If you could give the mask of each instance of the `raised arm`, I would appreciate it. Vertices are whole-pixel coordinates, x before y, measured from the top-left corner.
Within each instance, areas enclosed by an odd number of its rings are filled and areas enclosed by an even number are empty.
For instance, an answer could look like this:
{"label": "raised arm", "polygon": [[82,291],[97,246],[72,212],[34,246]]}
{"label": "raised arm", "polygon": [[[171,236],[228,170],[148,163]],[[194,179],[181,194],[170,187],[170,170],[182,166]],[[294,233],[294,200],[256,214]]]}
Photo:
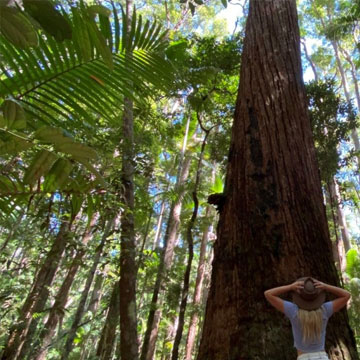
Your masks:
{"label": "raised arm", "polygon": [[283,300],[278,296],[291,291],[296,291],[298,292],[303,286],[303,281],[295,281],[294,283],[287,285],[278,287],[271,289],[265,291],[264,294],[269,303],[273,306],[278,310],[284,313],[284,305]]}
{"label": "raised arm", "polygon": [[333,312],[336,312],[340,310],[346,305],[349,300],[351,296],[351,294],[347,291],[341,288],[326,284],[314,279],[314,284],[316,288],[322,289],[337,296],[338,298],[332,301],[333,303]]}

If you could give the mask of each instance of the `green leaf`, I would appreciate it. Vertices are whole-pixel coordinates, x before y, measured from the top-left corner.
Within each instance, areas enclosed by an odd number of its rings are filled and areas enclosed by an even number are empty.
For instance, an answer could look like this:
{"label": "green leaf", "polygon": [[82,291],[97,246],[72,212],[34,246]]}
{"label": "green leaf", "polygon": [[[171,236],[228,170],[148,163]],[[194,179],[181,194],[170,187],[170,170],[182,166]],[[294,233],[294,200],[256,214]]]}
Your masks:
{"label": "green leaf", "polygon": [[194,0],[194,2],[198,5],[203,5],[204,4],[202,0]]}
{"label": "green leaf", "polygon": [[26,11],[40,24],[43,29],[54,37],[58,41],[62,41],[66,39],[71,39],[72,33],[71,26],[65,18],[59,11],[55,9],[54,5],[51,1],[47,0],[23,0],[23,5]]}
{"label": "green leaf", "polygon": [[360,260],[358,252],[354,249],[350,249],[346,254],[346,272],[351,276],[349,277],[353,277],[356,275],[356,271],[359,266],[359,271],[360,269]]}
{"label": "green leaf", "polygon": [[227,0],[221,0],[224,7],[227,8]]}
{"label": "green leaf", "polygon": [[5,119],[1,113],[0,116],[0,128],[5,128],[7,124],[6,120]]}
{"label": "green leaf", "polygon": [[26,171],[24,176],[24,180],[23,180],[25,184],[32,184],[36,181],[42,176],[48,172],[57,158],[54,154],[46,150],[40,150],[35,156],[31,164]]}
{"label": "green leaf", "polygon": [[56,150],[72,155],[73,158],[77,160],[93,160],[97,158],[97,154],[95,150],[85,145],[79,143],[75,143],[70,141],[68,142],[59,143],[55,144],[55,146]]}
{"label": "green leaf", "polygon": [[100,5],[91,5],[93,6],[89,6],[88,9],[87,9],[90,16],[95,17],[96,15],[97,14],[102,15],[108,17],[111,15],[111,10],[104,6]]}
{"label": "green leaf", "polygon": [[90,224],[92,217],[94,213],[94,205],[92,197],[89,193],[87,196],[87,226],[86,224],[87,228]]}
{"label": "green leaf", "polygon": [[1,34],[5,36],[11,43],[20,48],[25,48],[31,46],[38,46],[38,37],[37,33],[30,22],[17,8],[11,7],[1,7],[1,11],[0,30]]}
{"label": "green leaf", "polygon": [[194,16],[195,12],[195,6],[190,2],[189,1],[189,6],[192,16]]}
{"label": "green leaf", "polygon": [[211,191],[214,193],[222,193],[224,189],[224,184],[222,178],[220,176],[216,176],[215,181],[215,182],[211,188]]}
{"label": "green leaf", "polygon": [[40,140],[45,143],[55,144],[62,143],[67,139],[69,139],[64,137],[64,130],[60,128],[57,128],[48,126],[44,126],[35,131],[34,136],[34,138]]}
{"label": "green leaf", "polygon": [[112,71],[113,68],[113,59],[111,51],[109,47],[107,46],[106,41],[104,37],[99,30],[96,25],[94,21],[89,21],[86,22],[86,23],[90,36],[91,40],[93,41],[95,45],[97,50],[101,56],[103,60]]}
{"label": "green leaf", "polygon": [[17,102],[13,100],[5,100],[4,104],[3,105],[3,113],[6,124],[6,127],[10,129],[22,129],[26,127],[26,118],[25,113],[21,105]]}
{"label": "green leaf", "polygon": [[56,189],[62,190],[67,184],[69,180],[69,176],[73,167],[70,161],[66,159],[60,158],[55,162],[50,170],[45,177],[45,180],[43,185],[44,191],[49,192],[55,191]]}
{"label": "green leaf", "polygon": [[0,193],[10,193],[18,190],[16,185],[7,177],[2,175],[0,175]]}
{"label": "green leaf", "polygon": [[75,194],[72,195],[71,204],[71,216],[73,219],[77,215],[81,208],[81,206],[83,202],[84,198],[82,196]]}
{"label": "green leaf", "polygon": [[15,136],[9,140],[0,145],[0,155],[11,154],[11,155],[15,155],[21,152],[22,151],[29,149],[33,144],[26,140]]}

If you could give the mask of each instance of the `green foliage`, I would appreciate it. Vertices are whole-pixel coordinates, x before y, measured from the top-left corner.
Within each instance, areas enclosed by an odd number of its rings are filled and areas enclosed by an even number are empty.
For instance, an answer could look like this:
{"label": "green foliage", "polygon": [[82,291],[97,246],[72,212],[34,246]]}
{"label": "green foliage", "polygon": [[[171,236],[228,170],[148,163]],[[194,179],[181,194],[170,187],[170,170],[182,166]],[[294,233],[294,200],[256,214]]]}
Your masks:
{"label": "green foliage", "polygon": [[350,249],[346,254],[346,271],[348,275],[352,278],[356,277],[360,277],[360,256],[356,249]]}
{"label": "green foliage", "polygon": [[340,158],[338,148],[341,142],[349,139],[349,132],[356,127],[357,123],[353,108],[343,100],[334,91],[335,83],[331,80],[327,80],[322,82],[311,82],[305,86],[308,97],[309,105],[309,112],[318,160],[322,178],[326,182],[330,181],[339,168]]}

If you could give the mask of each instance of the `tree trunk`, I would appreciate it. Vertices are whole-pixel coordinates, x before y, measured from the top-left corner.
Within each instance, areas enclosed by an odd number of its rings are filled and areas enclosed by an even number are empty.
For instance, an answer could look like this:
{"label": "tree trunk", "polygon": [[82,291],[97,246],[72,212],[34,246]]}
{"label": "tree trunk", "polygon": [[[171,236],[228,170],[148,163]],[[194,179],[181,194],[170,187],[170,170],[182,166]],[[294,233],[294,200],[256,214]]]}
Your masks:
{"label": "tree trunk", "polygon": [[[310,275],[332,284],[339,285],[339,281],[333,261],[319,174],[311,131],[302,76],[300,53],[300,41],[295,0],[260,1],[251,0],[242,56],[240,82],[234,120],[225,188],[225,202],[220,213],[217,241],[214,246],[214,256],[212,278],[198,360],[239,360],[246,359],[259,360],[292,359],[296,358],[289,321],[266,302],[264,295],[264,290]],[[330,320],[327,331],[327,348],[332,359],[358,359],[353,334],[349,326],[345,309]]]}
{"label": "tree trunk", "polygon": [[163,216],[165,208],[165,201],[163,200],[161,204],[161,206],[158,221],[157,223],[155,237],[154,236],[153,250],[159,248],[160,244],[161,231]]}
{"label": "tree trunk", "polygon": [[185,313],[187,305],[187,301],[189,290],[190,278],[192,262],[194,254],[193,249],[193,237],[192,233],[198,213],[199,203],[197,193],[200,182],[202,169],[202,163],[207,139],[210,132],[212,128],[210,130],[202,129],[206,132],[202,143],[200,155],[198,161],[196,174],[195,176],[194,189],[192,193],[192,197],[194,202],[194,206],[192,215],[189,221],[186,234],[188,245],[188,259],[186,268],[184,276],[184,282],[182,291],[179,315],[178,325],[174,342],[172,356],[172,360],[178,360],[179,347],[182,336],[185,320]]}
{"label": "tree trunk", "polygon": [[33,318],[33,313],[38,313],[43,311],[45,305],[49,295],[49,289],[53,281],[61,259],[67,243],[67,233],[69,225],[67,221],[63,220],[58,233],[49,252],[40,269],[29,293],[21,310],[18,322],[10,332],[9,337],[1,358],[3,360],[16,360],[19,356],[25,341],[31,341],[29,334],[29,328],[37,328],[31,323],[38,323]]}
{"label": "tree trunk", "polygon": [[70,290],[74,280],[82,261],[83,256],[85,255],[86,247],[92,236],[92,231],[98,218],[97,214],[94,214],[90,222],[89,226],[85,231],[82,237],[82,241],[81,248],[78,250],[71,263],[67,274],[55,298],[55,302],[50,311],[46,323],[39,336],[31,352],[31,359],[38,360],[44,360],[46,356],[49,347],[55,334],[57,325],[61,322],[65,314],[65,308]]}
{"label": "tree trunk", "polygon": [[[337,215],[335,212],[335,208],[334,204],[335,202],[332,196],[330,188],[330,184],[327,184],[327,188],[325,194],[326,206],[328,206],[331,217],[333,224],[333,232],[335,237],[335,241],[332,241],[332,249],[334,262],[336,267],[339,272],[343,272],[343,264],[346,263],[344,257],[345,253],[343,250],[343,244],[342,240],[339,235],[338,228],[338,222]],[[331,238],[331,231],[330,233],[330,240]],[[329,221],[329,216],[327,220]]]}
{"label": "tree trunk", "polygon": [[96,355],[99,357],[99,360],[110,360],[113,352],[115,342],[116,334],[116,329],[118,324],[119,312],[119,287],[117,283],[114,286],[112,293],[106,318],[98,346]]}
{"label": "tree trunk", "polygon": [[96,250],[93,263],[88,275],[86,281],[74,318],[71,328],[68,334],[63,354],[62,355],[61,360],[67,360],[72,350],[73,346],[73,342],[75,338],[77,330],[81,321],[82,317],[84,313],[85,306],[90,288],[91,287],[96,270],[100,261],[104,246],[107,238],[114,225],[115,217],[108,221],[106,226],[100,243]]}
{"label": "tree trunk", "polygon": [[351,249],[350,238],[347,227],[345,216],[342,209],[340,205],[341,203],[341,197],[339,191],[338,185],[335,179],[333,178],[331,182],[329,188],[330,186],[331,198],[333,199],[335,208],[337,213],[338,225],[340,229],[341,235],[342,240],[344,245],[345,253],[349,250]]}
{"label": "tree trunk", "polygon": [[[204,277],[205,263],[206,250],[208,241],[208,237],[210,230],[211,232],[212,225],[208,225],[204,231],[201,242],[199,260],[197,272],[196,283],[195,287],[193,300],[192,304],[194,309],[196,309],[200,306],[201,302],[202,289]],[[192,360],[192,353],[194,345],[196,333],[196,329],[199,319],[199,314],[198,310],[194,310],[190,317],[190,321],[187,338],[186,347],[186,353],[185,360]],[[206,206],[205,217],[208,218],[211,216],[211,210],[210,206]]]}
{"label": "tree trunk", "polygon": [[185,157],[183,164],[182,162],[181,172],[177,179],[176,190],[182,189],[178,196],[177,200],[171,205],[166,231],[164,238],[164,248],[162,251],[159,267],[155,284],[147,323],[147,328],[145,333],[141,355],[141,360],[152,360],[153,358],[158,332],[161,316],[161,303],[160,299],[162,294],[161,289],[163,286],[165,275],[169,270],[171,268],[175,246],[180,224],[180,216],[183,198],[185,194],[183,187],[183,185],[188,176],[191,161],[191,157]]}
{"label": "tree trunk", "polygon": [[[135,259],[136,255],[136,248],[134,222],[134,141],[133,102],[128,98],[124,98],[124,105],[122,131],[122,164],[121,185],[123,189],[123,201],[125,205],[121,223],[121,242],[120,265],[120,273],[119,290],[121,294],[120,299],[120,324],[121,360],[138,360],[137,323],[136,298],[136,281],[137,267]],[[126,50],[126,58],[131,57],[131,52],[130,34],[133,0],[126,0],[126,17],[127,21]]]}

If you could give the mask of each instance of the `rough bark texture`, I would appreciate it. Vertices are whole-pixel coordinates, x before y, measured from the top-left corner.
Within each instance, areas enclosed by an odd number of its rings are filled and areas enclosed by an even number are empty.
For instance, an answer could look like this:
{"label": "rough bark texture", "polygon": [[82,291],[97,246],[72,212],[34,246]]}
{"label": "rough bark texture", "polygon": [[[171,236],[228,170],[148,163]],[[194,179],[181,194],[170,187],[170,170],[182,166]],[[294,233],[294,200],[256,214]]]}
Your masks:
{"label": "rough bark texture", "polygon": [[14,360],[18,359],[24,345],[25,341],[29,342],[29,330],[32,324],[35,329],[34,323],[33,314],[43,311],[45,305],[49,295],[49,288],[53,281],[61,259],[67,243],[66,236],[69,224],[64,220],[61,225],[58,233],[50,250],[39,271],[33,284],[30,292],[26,299],[19,316],[19,321],[10,332],[7,344],[2,354],[1,360]]}
{"label": "rough bark texture", "polygon": [[[300,42],[295,0],[258,1],[251,0],[242,57],[240,82],[230,149],[225,190],[226,199],[220,215],[217,240],[215,244],[212,278],[198,360],[272,360],[296,358],[289,321],[266,302],[263,294],[266,289],[288,283],[304,275],[311,275],[331,284],[340,285],[333,261],[319,174],[308,116],[300,60]],[[328,326],[326,347],[332,359],[358,359],[355,348],[355,343],[346,312],[342,311],[331,318]]]}
{"label": "rough bark texture", "polygon": [[[121,184],[123,188],[123,201],[125,205],[121,225],[121,242],[120,265],[120,273],[119,290],[121,294],[120,299],[120,324],[121,360],[138,360],[138,354],[137,323],[136,298],[136,281],[137,267],[135,259],[136,255],[136,247],[134,223],[134,132],[133,109],[133,104],[131,99],[125,97],[124,104],[122,131],[123,146],[122,147],[122,165]],[[126,38],[127,43],[126,48],[126,56],[130,57],[132,53],[128,50],[130,47],[130,40],[129,35],[131,27],[132,8],[133,4],[132,0],[126,0],[127,33]]]}

